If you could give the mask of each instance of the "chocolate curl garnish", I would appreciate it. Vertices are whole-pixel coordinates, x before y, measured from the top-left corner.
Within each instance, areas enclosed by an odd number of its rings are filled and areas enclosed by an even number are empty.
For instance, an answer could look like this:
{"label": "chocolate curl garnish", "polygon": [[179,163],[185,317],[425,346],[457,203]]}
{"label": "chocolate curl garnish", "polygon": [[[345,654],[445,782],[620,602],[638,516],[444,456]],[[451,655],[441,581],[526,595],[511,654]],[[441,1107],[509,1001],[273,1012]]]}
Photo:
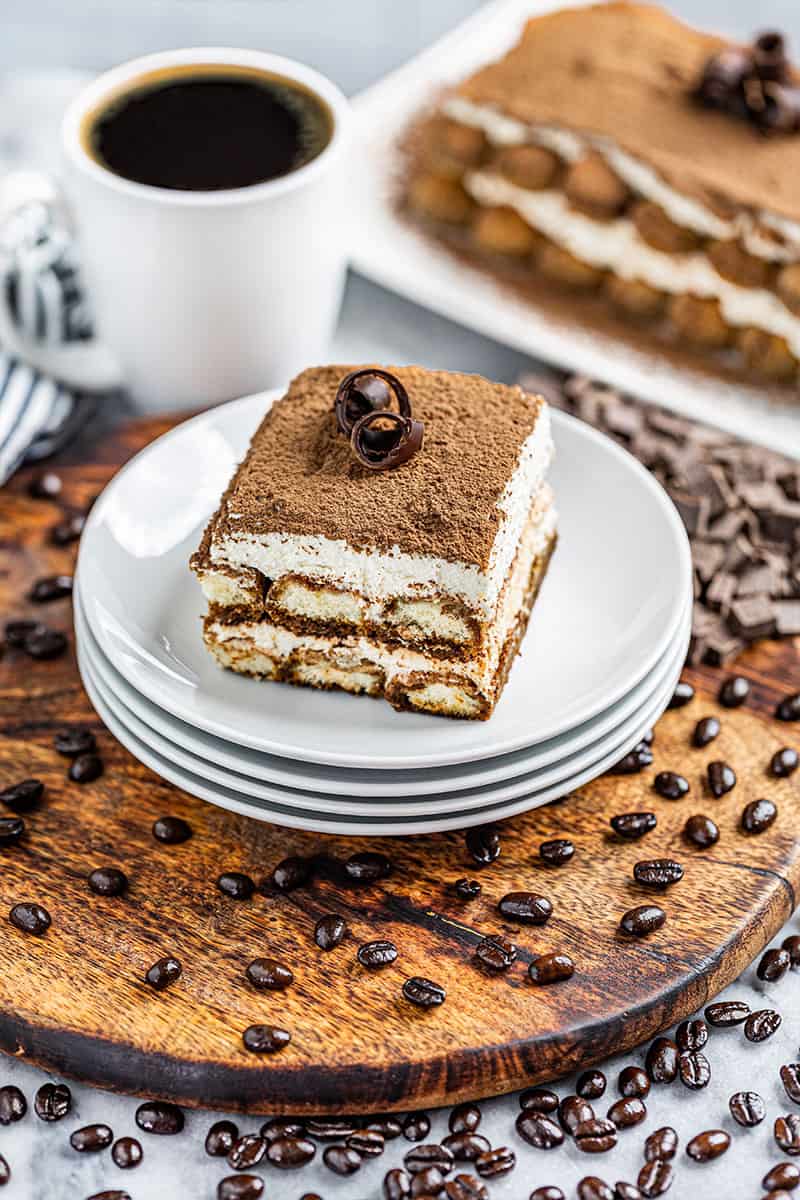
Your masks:
{"label": "chocolate curl garnish", "polygon": [[709,107],[726,109],[730,108],[735,97],[740,93],[746,78],[754,72],[754,58],[752,53],[740,47],[731,46],[723,49],[711,57],[706,64],[695,94],[699,101]]}
{"label": "chocolate curl garnish", "polygon": [[779,32],[768,31],[759,35],[755,40],[753,46],[753,58],[756,75],[763,81],[767,82],[786,83],[789,78],[789,67],[784,38]]}
{"label": "chocolate curl garnish", "polygon": [[368,412],[360,418],[353,427],[350,436],[351,446],[360,463],[371,470],[387,470],[396,468],[408,461],[422,447],[424,428],[423,423],[408,416],[388,410]]}
{"label": "chocolate curl garnish", "polygon": [[708,107],[716,108],[738,118],[747,120],[762,133],[796,133],[800,128],[800,89],[792,85],[784,37],[774,30],[759,34],[750,48],[732,46],[724,48],[709,59],[694,93],[697,100]]}
{"label": "chocolate curl garnish", "polygon": [[352,372],[343,379],[338,387],[334,406],[338,430],[349,438],[355,425],[363,416],[373,413],[389,411],[393,394],[397,401],[400,415],[410,417],[411,407],[407,392],[401,381],[388,372],[374,368],[364,368]]}

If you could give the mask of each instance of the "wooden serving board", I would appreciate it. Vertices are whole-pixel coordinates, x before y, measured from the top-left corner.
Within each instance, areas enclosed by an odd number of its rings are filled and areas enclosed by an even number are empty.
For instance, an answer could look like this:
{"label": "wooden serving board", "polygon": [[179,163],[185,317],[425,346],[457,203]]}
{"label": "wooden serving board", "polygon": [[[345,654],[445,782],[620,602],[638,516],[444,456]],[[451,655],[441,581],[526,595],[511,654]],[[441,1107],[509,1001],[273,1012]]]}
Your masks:
{"label": "wooden serving board", "polygon": [[[0,662],[0,787],[34,775],[46,783],[45,801],[27,819],[26,839],[2,851],[0,878],[0,1047],[63,1074],[112,1088],[200,1105],[263,1112],[381,1111],[456,1102],[543,1081],[641,1042],[700,1006],[744,969],[791,913],[800,881],[800,773],[788,782],[767,775],[769,758],[783,744],[800,748],[800,728],[772,719],[775,702],[800,685],[797,644],[766,642],[748,652],[736,666],[754,682],[746,708],[721,711],[715,699],[722,671],[686,671],[699,693],[688,707],[666,713],[656,732],[654,769],[637,776],[602,778],[569,798],[501,825],[502,857],[481,872],[472,864],[460,833],[368,842],[391,857],[395,871],[381,884],[354,890],[321,876],[308,888],[236,902],[221,895],[214,882],[224,870],[243,870],[259,881],[287,854],[343,857],[366,847],[363,840],[302,834],[231,815],[185,795],[139,764],[103,728],[81,688],[72,651],[53,662],[36,662],[9,648]],[[24,598],[36,577],[70,571],[75,549],[53,547],[46,536],[65,507],[84,508],[119,465],[170,423],[148,420],[101,440],[88,463],[75,452],[57,467],[66,484],[60,505],[27,496],[28,475],[21,475],[0,495],[0,612],[4,620],[34,615],[56,628],[71,629],[70,602],[35,607]],[[491,979],[476,968],[472,952],[482,934],[510,929],[495,907],[507,890],[539,890],[552,900],[555,912],[547,927],[514,931],[520,958],[509,974]],[[666,855],[680,859],[686,876],[664,896],[667,924],[649,939],[631,942],[617,932],[622,912],[653,897],[631,879],[634,861]],[[100,780],[80,787],[66,780],[67,763],[51,746],[55,730],[88,724],[96,733],[106,768]],[[565,948],[578,964],[574,979],[548,988],[533,987],[525,969],[534,953]],[[255,993],[243,976],[248,961],[264,954],[289,963],[296,981],[285,993]],[[240,1032],[253,1022],[272,1022],[292,1031],[289,1048],[266,1060],[243,1051]],[[42,939],[23,935],[4,919],[11,905],[26,898],[46,905],[53,925]],[[446,986],[447,1001],[440,1009],[418,1011],[399,997],[403,979],[419,973]],[[635,809],[655,810],[659,827],[639,843],[618,842],[608,826],[611,815]],[[737,829],[743,804],[764,794],[778,802],[779,818],[768,832],[749,838]],[[119,900],[94,896],[86,886],[87,873],[102,864],[119,864],[131,879],[128,894]],[[688,815],[710,813],[722,829],[718,846],[703,852],[685,845],[681,832]],[[369,973],[355,961],[359,943],[386,936],[399,945],[397,964]],[[314,923],[327,911],[344,914],[351,930],[343,945],[326,955],[313,942]],[[164,954],[178,955],[185,973],[167,992],[155,993],[141,982],[147,966]],[[725,758],[738,771],[739,785],[723,800],[713,800],[703,783],[706,763]],[[153,820],[168,813],[188,819],[195,836],[182,846],[163,846],[150,836]],[[651,788],[657,768],[685,773],[692,790],[683,802],[662,801]],[[574,840],[576,855],[565,868],[546,868],[536,855],[539,842],[560,835]],[[690,748],[690,733],[699,716],[720,713],[723,733],[706,751]],[[469,904],[456,900],[450,884],[462,875],[481,878],[483,895]]]}

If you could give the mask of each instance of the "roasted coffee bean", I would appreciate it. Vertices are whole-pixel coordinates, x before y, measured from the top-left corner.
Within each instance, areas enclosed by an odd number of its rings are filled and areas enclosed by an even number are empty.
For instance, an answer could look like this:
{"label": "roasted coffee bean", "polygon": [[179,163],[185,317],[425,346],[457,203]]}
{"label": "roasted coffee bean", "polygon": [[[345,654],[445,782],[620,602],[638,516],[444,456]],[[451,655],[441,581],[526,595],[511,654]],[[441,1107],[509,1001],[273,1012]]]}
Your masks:
{"label": "roasted coffee bean", "polygon": [[317,1140],[339,1141],[348,1137],[359,1127],[356,1120],[346,1117],[319,1117],[310,1118],[305,1122],[306,1130],[309,1136]]}
{"label": "roasted coffee bean", "polygon": [[156,991],[164,990],[178,979],[183,971],[180,961],[171,956],[165,956],[153,963],[148,969],[143,980]]}
{"label": "roasted coffee bean", "polygon": [[562,1099],[559,1105],[558,1114],[560,1122],[565,1131],[573,1136],[578,1126],[593,1119],[595,1115],[594,1109],[589,1101],[575,1094],[569,1094]]}
{"label": "roasted coffee bean", "polygon": [[308,859],[297,856],[291,856],[281,861],[274,869],[271,876],[271,882],[280,891],[290,891],[305,885],[310,879],[312,874],[311,865]]}
{"label": "roasted coffee bean", "polygon": [[217,888],[225,895],[236,900],[249,900],[255,892],[255,883],[249,875],[235,871],[221,874],[217,880]]}
{"label": "roasted coffee bean", "polygon": [[312,1161],[316,1153],[316,1146],[309,1138],[301,1137],[283,1136],[268,1142],[266,1157],[270,1164],[280,1169],[293,1169],[301,1167]]}
{"label": "roasted coffee bean", "polygon": [[445,1182],[444,1189],[444,1194],[448,1200],[489,1200],[489,1193],[486,1187],[474,1176],[462,1173],[457,1175],[452,1179]]}
{"label": "roasted coffee bean", "polygon": [[415,1146],[404,1155],[404,1166],[410,1174],[415,1175],[430,1167],[436,1167],[444,1177],[452,1171],[454,1163],[453,1155],[447,1148],[435,1143],[423,1143]]}
{"label": "roasted coffee bean", "polygon": [[716,798],[720,798],[733,789],[736,784],[736,775],[733,769],[723,761],[715,760],[710,763],[707,768],[707,775],[708,785],[712,794]]}
{"label": "roasted coffee bean", "polygon": [[695,691],[692,685],[688,681],[680,680],[668,704],[668,709],[674,709],[681,708],[688,704],[694,697]]}
{"label": "roasted coffee bean", "polygon": [[637,1185],[641,1195],[648,1200],[662,1196],[671,1188],[673,1180],[673,1169],[669,1162],[658,1158],[647,1160],[639,1172],[637,1179]]}
{"label": "roasted coffee bean", "polygon": [[744,1023],[751,1012],[749,1005],[741,1001],[725,1001],[713,1003],[706,1008],[704,1014],[707,1021],[713,1026],[723,1028],[736,1026]]}
{"label": "roasted coffee bean", "polygon": [[747,1039],[752,1042],[761,1042],[772,1036],[782,1023],[782,1017],[774,1010],[765,1009],[750,1013],[744,1024],[744,1032]]}
{"label": "roasted coffee bean", "polygon": [[449,1150],[456,1162],[473,1161],[491,1149],[490,1141],[481,1135],[473,1132],[463,1132],[461,1133],[453,1133],[444,1138],[441,1144]]}
{"label": "roasted coffee bean", "polygon": [[626,912],[621,919],[620,926],[623,932],[633,936],[645,936],[660,929],[666,921],[666,912],[657,905],[648,904],[634,907]]}
{"label": "roasted coffee bean", "polygon": [[237,1171],[248,1170],[263,1161],[266,1155],[268,1142],[258,1134],[250,1133],[238,1137],[228,1152],[227,1161],[231,1168]]}
{"label": "roasted coffee bean", "polygon": [[291,1034],[282,1028],[265,1024],[254,1024],[245,1029],[242,1035],[242,1039],[245,1049],[253,1053],[262,1054],[273,1054],[285,1048],[291,1040]]}
{"label": "roasted coffee bean", "polygon": [[407,1115],[402,1123],[402,1131],[403,1135],[408,1141],[415,1142],[423,1142],[430,1132],[430,1120],[426,1112],[414,1112]]}
{"label": "roasted coffee bean", "polygon": [[730,1135],[722,1129],[703,1131],[690,1140],[686,1147],[686,1154],[696,1162],[703,1163],[713,1160],[726,1152],[730,1145]]}
{"label": "roasted coffee bean", "polygon": [[423,1008],[430,1008],[442,1005],[446,998],[446,990],[440,985],[424,977],[416,976],[406,980],[402,987],[402,994],[405,999],[417,1006]]}
{"label": "roasted coffee bean", "polygon": [[115,1141],[111,1150],[111,1157],[117,1167],[124,1170],[136,1168],[142,1162],[143,1154],[141,1145],[137,1139],[130,1137],[122,1137]]}
{"label": "roasted coffee bean", "polygon": [[39,626],[25,637],[22,648],[29,657],[42,661],[52,660],[64,654],[69,644],[64,633]]}
{"label": "roasted coffee bean", "polygon": [[315,923],[314,937],[317,944],[323,951],[331,951],[342,942],[348,930],[345,920],[337,914],[325,914]]}
{"label": "roasted coffee bean", "polygon": [[453,886],[454,893],[462,900],[468,901],[475,899],[481,894],[482,888],[481,884],[476,880],[469,879],[464,877],[457,880]]}
{"label": "roasted coffee bean", "polygon": [[73,577],[68,575],[56,575],[37,579],[28,594],[28,599],[33,603],[49,603],[71,596],[73,589]]}
{"label": "roasted coffee bean", "polygon": [[641,1098],[636,1096],[622,1098],[611,1105],[606,1116],[618,1129],[625,1129],[638,1124],[646,1118],[647,1114],[646,1106]]}
{"label": "roasted coffee bean", "polygon": [[70,1088],[65,1084],[44,1083],[37,1091],[34,1100],[34,1109],[37,1115],[41,1120],[49,1123],[60,1121],[70,1112],[72,1104],[72,1096]]}
{"label": "roasted coffee bean", "polygon": [[411,1194],[411,1179],[405,1171],[396,1168],[389,1171],[383,1179],[382,1192],[384,1200],[408,1200]]}
{"label": "roasted coffee bean", "polygon": [[665,888],[674,884],[682,879],[684,873],[681,864],[671,859],[642,860],[635,864],[633,873],[635,879],[640,885],[657,888]]}
{"label": "roasted coffee bean", "polygon": [[545,924],[552,914],[553,909],[550,901],[544,897],[532,892],[512,892],[507,894],[499,901],[498,908],[501,914],[511,921],[520,924],[541,925]]}
{"label": "roasted coffee bean", "polygon": [[516,1119],[516,1130],[520,1137],[529,1144],[538,1149],[550,1150],[559,1146],[564,1142],[564,1134],[560,1127],[548,1116],[533,1109],[523,1109]]}
{"label": "roasted coffee bean", "polygon": [[631,1184],[625,1181],[617,1181],[614,1187],[613,1192],[614,1200],[642,1200],[642,1193],[637,1185]]}
{"label": "roasted coffee bean", "polygon": [[570,956],[562,952],[557,952],[540,955],[529,964],[528,973],[531,980],[535,985],[548,985],[567,980],[571,978],[575,970],[575,965]]}
{"label": "roasted coffee bean", "polygon": [[28,495],[32,498],[53,500],[60,495],[63,487],[61,478],[53,472],[48,471],[35,476],[28,486]]}
{"label": "roasted coffee bean", "polygon": [[536,1087],[524,1090],[519,1097],[520,1109],[546,1114],[551,1114],[557,1111],[559,1106],[559,1098],[555,1092],[549,1089]]}
{"label": "roasted coffee bean", "polygon": [[67,516],[50,529],[49,538],[52,544],[62,547],[70,544],[81,537],[85,523],[85,517],[81,514],[75,513]]}
{"label": "roasted coffee bean", "polygon": [[778,814],[777,806],[770,800],[761,798],[747,804],[742,812],[741,823],[742,830],[749,834],[758,834],[763,832],[773,824]]}
{"label": "roasted coffee bean", "polygon": [[374,969],[390,965],[396,961],[398,954],[397,948],[394,943],[388,940],[376,940],[364,944],[358,948],[357,956],[359,963],[366,968]]}
{"label": "roasted coffee bean", "polygon": [[661,797],[673,800],[678,800],[685,796],[690,789],[688,780],[683,776],[672,771],[662,771],[655,776],[653,788]]}
{"label": "roasted coffee bean", "polygon": [[791,776],[797,769],[800,764],[800,756],[797,751],[792,748],[786,747],[777,751],[773,756],[770,763],[770,771],[772,775],[781,778],[785,778]]}
{"label": "roasted coffee bean", "polygon": [[800,1115],[792,1113],[785,1116],[781,1116],[776,1119],[774,1125],[774,1139],[783,1152],[794,1157],[800,1155]]}
{"label": "roasted coffee bean", "polygon": [[785,938],[782,943],[782,948],[789,952],[791,966],[796,967],[800,966],[800,936],[796,935],[790,935]]}
{"label": "roasted coffee bean", "polygon": [[345,873],[349,881],[360,884],[366,884],[373,883],[385,878],[391,873],[392,867],[390,860],[384,855],[376,852],[364,851],[352,855],[344,864]]}
{"label": "roasted coffee bean", "polygon": [[73,1149],[81,1153],[93,1153],[106,1149],[113,1142],[113,1133],[109,1126],[102,1124],[92,1124],[74,1131],[70,1136],[70,1144]]}
{"label": "roasted coffee bean", "polygon": [[53,743],[57,752],[67,757],[74,757],[80,754],[93,753],[96,749],[96,742],[94,734],[90,730],[83,728],[65,729],[59,732],[54,736]]}
{"label": "roasted coffee bean", "polygon": [[493,826],[477,826],[466,831],[465,842],[467,850],[476,864],[480,866],[488,866],[499,857],[501,850],[499,834]]}
{"label": "roasted coffee bean", "polygon": [[0,1126],[7,1126],[22,1119],[27,1113],[27,1102],[21,1090],[16,1085],[5,1085],[0,1088]]}
{"label": "roasted coffee bean", "polygon": [[597,1176],[587,1176],[580,1180],[577,1186],[577,1194],[578,1200],[614,1200],[614,1193],[611,1187]]}
{"label": "roasted coffee bean", "polygon": [[700,1090],[706,1087],[710,1081],[711,1075],[710,1063],[705,1055],[700,1050],[687,1050],[680,1053],[678,1061],[680,1080],[689,1090]]}
{"label": "roasted coffee bean", "polygon": [[456,1106],[449,1115],[448,1126],[451,1133],[471,1133],[476,1131],[480,1125],[482,1117],[481,1109],[474,1103],[465,1102]]}
{"label": "roasted coffee bean", "polygon": [[510,969],[516,960],[518,952],[516,945],[510,940],[499,934],[493,934],[485,937],[476,945],[474,953],[475,957],[483,968],[491,972],[502,972]]}
{"label": "roasted coffee bean", "polygon": [[800,692],[788,696],[780,701],[775,710],[775,717],[779,720],[786,722],[792,722],[800,720]]}
{"label": "roasted coffee bean", "polygon": [[800,1185],[800,1169],[794,1163],[787,1162],[778,1164],[769,1170],[762,1180],[762,1185],[769,1193],[781,1190],[792,1191]]}
{"label": "roasted coffee bean", "polygon": [[632,840],[639,839],[656,827],[657,819],[654,813],[642,811],[620,814],[611,818],[610,823],[615,832],[621,837]]}
{"label": "roasted coffee bean", "polygon": [[346,1139],[346,1146],[354,1150],[363,1158],[378,1157],[384,1152],[385,1142],[383,1135],[377,1130],[364,1129],[357,1130]]}
{"label": "roasted coffee bean", "polygon": [[579,1097],[589,1100],[599,1099],[605,1092],[607,1085],[607,1079],[603,1072],[596,1068],[592,1068],[582,1073],[579,1077],[576,1084],[576,1092]]}
{"label": "roasted coffee bean", "polygon": [[436,1167],[428,1167],[421,1172],[413,1176],[411,1180],[411,1196],[420,1200],[428,1200],[432,1197],[441,1197],[444,1193],[444,1177]]}
{"label": "roasted coffee bean", "polygon": [[9,914],[9,919],[12,924],[23,932],[36,936],[40,936],[46,933],[51,924],[51,917],[47,910],[36,902],[19,902],[12,907]]}
{"label": "roasted coffee bean", "polygon": [[34,620],[15,620],[6,623],[4,630],[5,641],[8,647],[16,649],[24,648],[26,638],[35,632],[44,632],[46,627]]}
{"label": "roasted coffee bean", "polygon": [[386,1142],[398,1138],[402,1135],[402,1126],[398,1117],[392,1114],[385,1114],[383,1115],[373,1116],[367,1119],[366,1128],[380,1132]]}
{"label": "roasted coffee bean", "polygon": [[0,793],[0,803],[18,813],[27,813],[37,806],[41,800],[44,793],[44,785],[39,779],[27,779],[5,788]]}
{"label": "roasted coffee bean", "polygon": [[259,1131],[260,1135],[270,1142],[280,1137],[305,1137],[307,1131],[304,1123],[291,1117],[274,1117],[263,1123]]}
{"label": "roasted coffee bean", "polygon": [[553,1185],[545,1185],[535,1189],[530,1195],[529,1200],[566,1200],[564,1193],[560,1188]]}
{"label": "roasted coffee bean", "polygon": [[740,706],[747,700],[750,690],[750,683],[744,676],[731,676],[722,683],[718,695],[718,700],[723,707],[732,708]]}
{"label": "roasted coffee bean", "polygon": [[487,1150],[475,1159],[474,1166],[481,1178],[497,1178],[507,1174],[516,1166],[516,1156],[514,1150],[508,1147],[499,1147]]}
{"label": "roasted coffee bean", "polygon": [[683,1021],[676,1030],[675,1040],[682,1051],[691,1050],[702,1050],[708,1041],[708,1028],[704,1020],[699,1018]]}
{"label": "roasted coffee bean", "polygon": [[229,1120],[221,1120],[216,1122],[209,1128],[205,1141],[205,1151],[207,1155],[214,1157],[227,1157],[239,1137],[239,1130],[236,1124]]}
{"label": "roasted coffee bean", "polygon": [[646,1054],[645,1065],[649,1078],[653,1084],[672,1083],[678,1075],[678,1047],[674,1041],[666,1037],[658,1037],[651,1044]]}
{"label": "roasted coffee bean", "polygon": [[732,1116],[737,1123],[744,1127],[755,1127],[763,1121],[766,1115],[766,1107],[763,1099],[758,1093],[751,1091],[740,1091],[731,1096],[729,1102],[729,1108]]}
{"label": "roasted coffee bean", "polygon": [[764,952],[758,964],[756,973],[760,980],[770,982],[777,982],[787,973],[791,965],[791,959],[787,950],[783,948],[771,948]]}
{"label": "roasted coffee bean", "polygon": [[715,844],[719,839],[719,829],[712,819],[702,814],[697,814],[689,817],[684,827],[684,834],[688,841],[701,848],[707,848]]}
{"label": "roasted coffee bean", "polygon": [[651,766],[653,761],[653,755],[649,744],[644,740],[638,744],[606,773],[612,775],[624,775],[637,774]]}
{"label": "roasted coffee bean", "polygon": [[570,861],[574,854],[575,850],[574,844],[568,839],[561,838],[542,842],[539,848],[539,855],[547,865],[558,866],[563,865]]}
{"label": "roasted coffee bean", "polygon": [[94,869],[88,876],[88,885],[91,891],[99,895],[114,897],[122,895],[128,887],[127,877],[123,871],[117,867],[109,866]]}
{"label": "roasted coffee bean", "polygon": [[81,754],[73,759],[68,769],[68,777],[71,781],[81,784],[93,782],[103,774],[104,766],[101,758],[96,754]]}
{"label": "roasted coffee bean", "polygon": [[8,818],[0,818],[0,847],[13,844],[19,841],[25,832],[25,821],[20,817],[12,817]]}
{"label": "roasted coffee bean", "polygon": [[644,1098],[648,1095],[651,1086],[649,1077],[644,1069],[635,1065],[630,1065],[621,1071],[618,1078],[618,1089],[622,1097],[629,1098]]}
{"label": "roasted coffee bean", "polygon": [[673,1159],[678,1149],[678,1137],[676,1132],[670,1125],[658,1129],[649,1135],[645,1142],[644,1151],[644,1156],[647,1162],[652,1162],[658,1160],[667,1161]]}
{"label": "roasted coffee bean", "polygon": [[259,1176],[248,1174],[239,1174],[222,1178],[217,1187],[217,1200],[259,1200],[263,1193],[264,1187],[264,1180]]}
{"label": "roasted coffee bean", "polygon": [[136,1123],[144,1132],[160,1135],[174,1135],[180,1133],[184,1127],[184,1114],[178,1106],[170,1102],[153,1100],[144,1102],[137,1108],[135,1116]]}
{"label": "roasted coffee bean", "polygon": [[795,1103],[800,1104],[800,1063],[788,1063],[781,1066],[780,1071],[780,1076],[787,1096]]}
{"label": "roasted coffee bean", "polygon": [[721,730],[721,726],[719,721],[714,715],[700,719],[694,729],[692,740],[692,744],[698,748],[703,748],[710,744],[719,734]]}
{"label": "roasted coffee bean", "polygon": [[245,972],[246,977],[252,986],[260,990],[283,990],[292,984],[294,977],[290,968],[276,959],[267,957],[253,959],[248,965]]}
{"label": "roasted coffee bean", "polygon": [[588,1153],[604,1153],[616,1146],[617,1132],[615,1125],[608,1119],[594,1118],[579,1125],[574,1133],[574,1140],[577,1147],[582,1151]]}
{"label": "roasted coffee bean", "polygon": [[192,836],[192,830],[188,823],[182,819],[177,817],[166,816],[158,819],[154,823],[152,829],[153,837],[160,842],[170,845],[182,844]]}

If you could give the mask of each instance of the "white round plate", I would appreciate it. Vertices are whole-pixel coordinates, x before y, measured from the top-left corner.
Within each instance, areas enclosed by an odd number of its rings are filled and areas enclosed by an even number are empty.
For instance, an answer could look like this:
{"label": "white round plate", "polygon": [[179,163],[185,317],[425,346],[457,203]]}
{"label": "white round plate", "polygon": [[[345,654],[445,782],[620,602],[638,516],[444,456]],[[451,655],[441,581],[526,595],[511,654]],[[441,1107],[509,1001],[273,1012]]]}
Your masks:
{"label": "white round plate", "polygon": [[357,794],[330,796],[321,792],[266,784],[236,772],[220,768],[155,732],[125,707],[116,694],[101,678],[89,648],[81,645],[82,669],[89,677],[101,701],[141,743],[162,756],[178,768],[203,777],[208,783],[219,784],[245,797],[251,797],[269,804],[276,802],[294,808],[310,808],[319,813],[347,816],[391,816],[410,817],[484,808],[489,804],[504,803],[560,784],[565,776],[572,776],[611,753],[622,754],[621,748],[642,728],[643,715],[668,702],[667,689],[684,662],[690,632],[687,620],[667,668],[645,704],[618,728],[583,750],[541,770],[536,770],[492,786],[479,786],[453,794],[443,791],[415,799],[401,797],[364,799]]}
{"label": "white round plate", "polygon": [[[645,678],[615,706],[598,717],[550,741],[505,756],[443,768],[397,771],[363,770],[304,763],[255,751],[223,740],[192,727],[153,704],[128,684],[104,655],[88,627],[77,592],[74,597],[76,638],[98,683],[133,715],[168,743],[181,747],[204,762],[264,783],[334,795],[385,798],[419,796],[445,791],[451,793],[479,785],[486,786],[551,766],[618,731],[628,718],[638,713],[673,668],[674,643]],[[685,622],[691,618],[691,598],[686,605]]]}
{"label": "white round plate", "polygon": [[397,713],[388,705],[341,693],[318,692],[249,679],[219,669],[203,646],[199,628],[205,602],[186,565],[204,524],[276,392],[232,402],[196,417],[152,443],[116,475],[91,510],[81,542],[78,586],[90,627],[104,652],[130,684],[162,708],[194,726],[238,744],[298,760],[362,768],[422,768],[478,760],[509,753],[559,735],[612,706],[648,674],[677,633],[691,576],[690,551],[681,519],[662,487],[632,456],[589,426],[558,412],[552,413],[557,455],[551,476],[560,513],[560,539],[523,645],[495,714],[488,722],[447,721],[421,714]]}
{"label": "white round plate", "polygon": [[458,809],[458,795],[454,799],[454,808],[451,812],[416,818],[379,814],[360,816],[325,815],[312,806],[307,809],[245,797],[229,787],[211,784],[205,776],[181,768],[141,741],[107,705],[101,697],[85,660],[79,650],[78,665],[86,691],[95,709],[110,731],[132,755],[164,779],[192,795],[236,813],[282,826],[329,834],[365,836],[400,836],[438,832],[469,827],[512,817],[572,792],[603,773],[633,747],[656,721],[666,706],[680,676],[680,666],[671,677],[658,702],[648,707],[635,734],[619,747],[584,769],[549,787],[514,800],[465,811]]}

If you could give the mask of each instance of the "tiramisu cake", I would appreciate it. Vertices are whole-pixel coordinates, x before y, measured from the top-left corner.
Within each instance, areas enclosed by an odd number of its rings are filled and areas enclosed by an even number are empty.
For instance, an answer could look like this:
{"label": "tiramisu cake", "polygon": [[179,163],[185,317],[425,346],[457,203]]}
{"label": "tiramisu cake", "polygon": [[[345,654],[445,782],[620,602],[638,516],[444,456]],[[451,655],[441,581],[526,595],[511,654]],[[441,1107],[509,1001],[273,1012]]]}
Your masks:
{"label": "tiramisu cake", "polygon": [[203,640],[219,665],[259,678],[383,697],[395,707],[463,718],[486,719],[491,715],[522,639],[556,539],[556,512],[545,477],[553,452],[548,408],[541,398],[473,376],[408,368],[327,367],[306,370],[268,411],[190,562],[208,601]]}
{"label": "tiramisu cake", "polygon": [[800,349],[800,76],[788,63],[782,36],[769,32],[742,46],[690,29],[657,7],[632,3],[611,3],[558,11],[530,20],[511,52],[444,95],[410,135],[403,206],[446,241],[546,305],[549,296],[562,312],[629,337],[635,320],[635,338],[679,355],[689,350],[699,363],[796,386]]}

